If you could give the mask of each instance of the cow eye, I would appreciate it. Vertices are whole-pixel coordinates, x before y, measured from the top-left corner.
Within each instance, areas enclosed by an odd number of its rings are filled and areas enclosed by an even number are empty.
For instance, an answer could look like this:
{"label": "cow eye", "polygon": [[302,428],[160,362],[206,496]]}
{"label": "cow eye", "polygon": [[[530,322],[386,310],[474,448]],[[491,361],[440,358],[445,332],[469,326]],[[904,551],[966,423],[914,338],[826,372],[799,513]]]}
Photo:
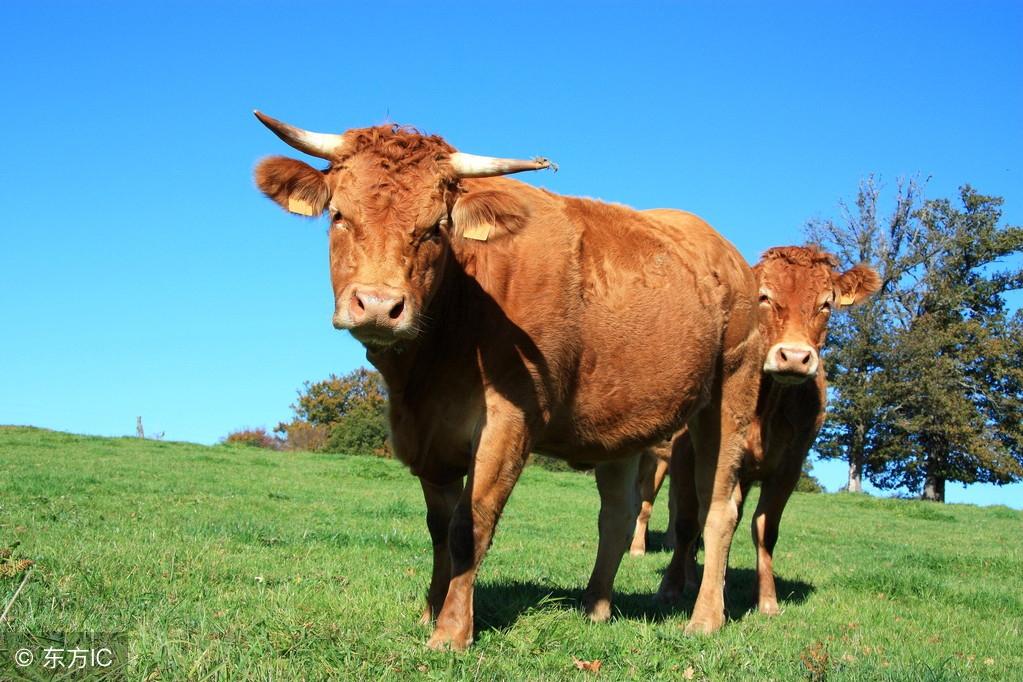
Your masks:
{"label": "cow eye", "polygon": [[424,232],[422,239],[437,242],[440,238],[442,227],[446,225],[448,219],[444,218],[436,223]]}
{"label": "cow eye", "polygon": [[829,313],[831,310],[831,303],[830,301],[826,301],[821,305],[820,310],[820,312],[825,313]]}
{"label": "cow eye", "polygon": [[759,303],[761,304],[765,304],[770,302],[770,297],[766,294],[761,293],[759,297]]}

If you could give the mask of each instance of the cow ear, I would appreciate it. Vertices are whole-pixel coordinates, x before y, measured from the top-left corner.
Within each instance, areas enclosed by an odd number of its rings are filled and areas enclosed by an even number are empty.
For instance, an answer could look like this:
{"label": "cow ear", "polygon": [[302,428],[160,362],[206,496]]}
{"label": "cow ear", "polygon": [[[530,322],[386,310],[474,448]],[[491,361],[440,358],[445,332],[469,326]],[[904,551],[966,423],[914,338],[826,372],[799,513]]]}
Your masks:
{"label": "cow ear", "polygon": [[859,264],[839,276],[840,302],[842,306],[857,305],[881,288],[881,279],[878,273],[868,265]]}
{"label": "cow ear", "polygon": [[529,218],[529,208],[512,193],[499,190],[484,190],[464,194],[457,199],[451,212],[453,234],[461,238],[483,242],[491,241],[508,233],[514,233],[525,227]]}
{"label": "cow ear", "polygon": [[317,216],[325,210],[330,198],[330,191],[322,172],[299,160],[278,156],[265,158],[255,167],[255,183],[265,195],[290,212],[307,216]]}

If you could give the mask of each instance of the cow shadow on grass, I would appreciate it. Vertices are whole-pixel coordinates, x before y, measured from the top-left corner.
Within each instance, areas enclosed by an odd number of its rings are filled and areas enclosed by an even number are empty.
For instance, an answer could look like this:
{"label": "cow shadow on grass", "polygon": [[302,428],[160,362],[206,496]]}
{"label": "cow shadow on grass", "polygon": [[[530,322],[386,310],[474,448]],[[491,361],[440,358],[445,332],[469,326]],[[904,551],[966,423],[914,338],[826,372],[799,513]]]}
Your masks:
{"label": "cow shadow on grass", "polygon": [[[525,614],[554,610],[581,612],[583,588],[571,589],[528,581],[517,581],[508,583],[476,584],[475,595],[477,631],[506,630]],[[665,604],[655,600],[653,593],[623,592],[615,591],[613,603],[613,618],[657,622],[676,616],[688,617],[692,612],[695,602],[696,594],[686,594],[675,604]],[[756,612],[756,572],[750,569],[729,568],[726,595],[726,607],[729,621],[739,621]],[[775,577],[780,607],[804,602],[815,590],[811,583]]]}

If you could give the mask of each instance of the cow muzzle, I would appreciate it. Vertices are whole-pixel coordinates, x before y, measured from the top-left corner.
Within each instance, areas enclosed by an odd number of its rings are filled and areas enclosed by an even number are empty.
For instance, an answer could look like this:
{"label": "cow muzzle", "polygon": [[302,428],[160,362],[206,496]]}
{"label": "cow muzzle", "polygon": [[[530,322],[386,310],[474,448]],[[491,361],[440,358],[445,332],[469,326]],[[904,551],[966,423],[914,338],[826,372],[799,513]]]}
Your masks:
{"label": "cow muzzle", "polygon": [[815,377],[819,367],[819,359],[817,351],[812,346],[802,343],[779,343],[771,347],[767,354],[763,370],[781,383],[790,384],[798,384]]}
{"label": "cow muzzle", "polygon": [[406,293],[393,287],[351,284],[336,302],[333,324],[336,329],[348,329],[355,338],[365,345],[375,347],[383,347],[388,346],[401,339],[407,339],[413,336],[411,301]]}

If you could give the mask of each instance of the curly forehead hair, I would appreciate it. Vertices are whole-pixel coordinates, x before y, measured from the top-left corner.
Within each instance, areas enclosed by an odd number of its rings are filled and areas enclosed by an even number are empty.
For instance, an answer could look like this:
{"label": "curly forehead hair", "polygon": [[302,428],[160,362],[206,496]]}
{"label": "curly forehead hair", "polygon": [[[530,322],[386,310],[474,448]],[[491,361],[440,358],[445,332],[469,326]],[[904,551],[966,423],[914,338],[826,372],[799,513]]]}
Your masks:
{"label": "curly forehead hair", "polygon": [[439,161],[456,150],[439,136],[424,134],[412,127],[401,126],[394,124],[351,130],[344,134],[346,143],[344,158],[361,154],[367,154],[377,157],[386,170],[395,171],[407,166],[416,165],[426,159]]}
{"label": "curly forehead hair", "polygon": [[789,264],[804,267],[810,267],[821,264],[833,269],[839,265],[836,257],[813,245],[803,247],[795,246],[773,247],[764,252],[761,257],[761,264],[773,260],[782,260]]}

